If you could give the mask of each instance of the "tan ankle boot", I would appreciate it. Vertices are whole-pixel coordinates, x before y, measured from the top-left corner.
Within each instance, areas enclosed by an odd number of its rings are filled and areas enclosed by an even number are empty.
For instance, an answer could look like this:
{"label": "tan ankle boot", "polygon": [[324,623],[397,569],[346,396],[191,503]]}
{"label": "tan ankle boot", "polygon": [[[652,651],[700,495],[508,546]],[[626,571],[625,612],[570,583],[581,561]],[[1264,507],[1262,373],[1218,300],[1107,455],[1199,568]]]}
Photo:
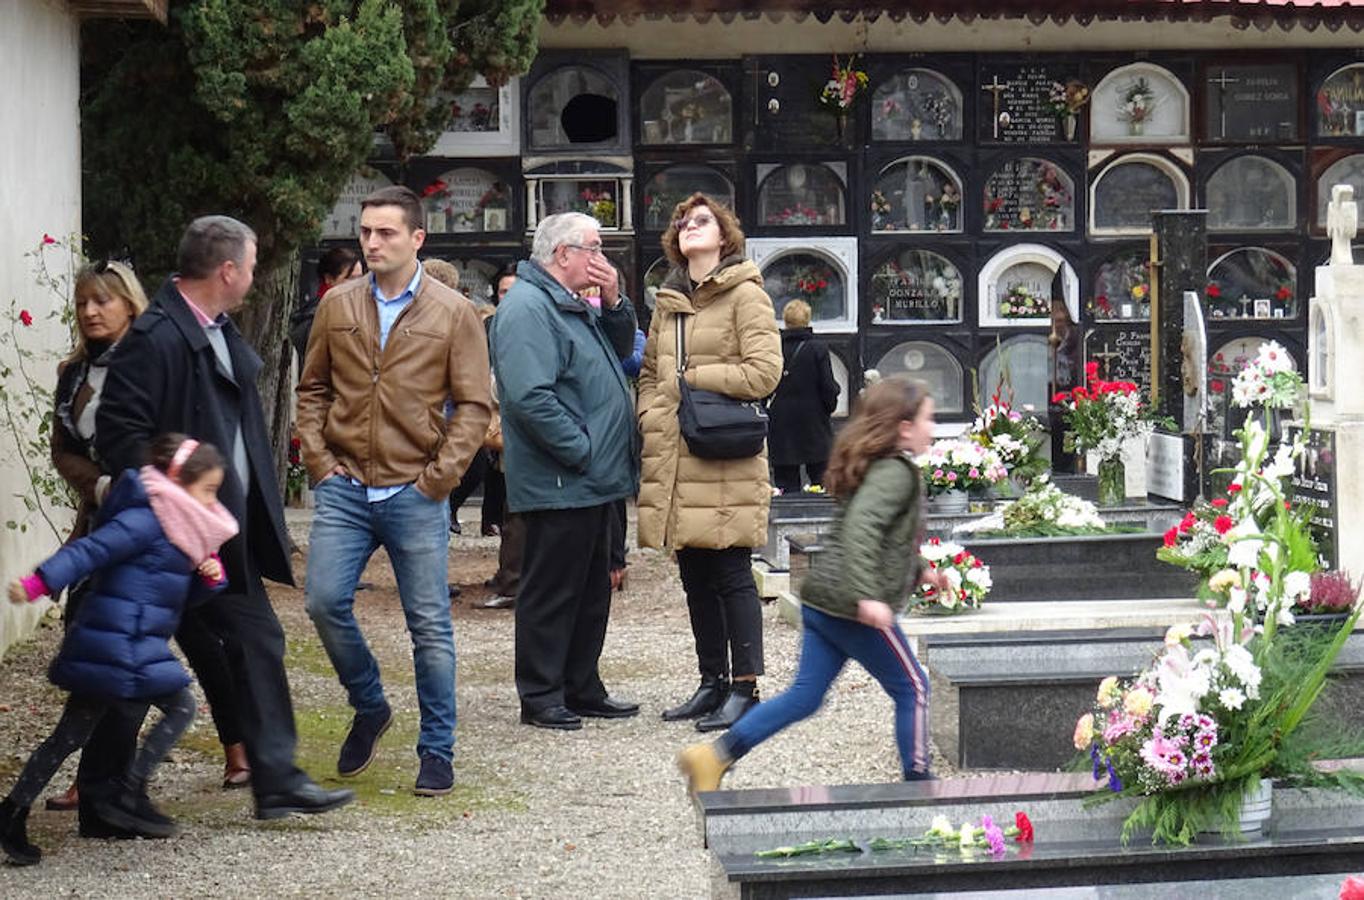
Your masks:
{"label": "tan ankle boot", "polygon": [[223,789],[230,789],[243,787],[249,784],[251,779],[251,770],[244,743],[224,745],[225,764]]}
{"label": "tan ankle boot", "polygon": [[678,767],[688,778],[689,790],[693,797],[701,792],[718,790],[723,776],[733,762],[722,759],[713,742],[704,742],[691,745],[680,752],[677,758]]}

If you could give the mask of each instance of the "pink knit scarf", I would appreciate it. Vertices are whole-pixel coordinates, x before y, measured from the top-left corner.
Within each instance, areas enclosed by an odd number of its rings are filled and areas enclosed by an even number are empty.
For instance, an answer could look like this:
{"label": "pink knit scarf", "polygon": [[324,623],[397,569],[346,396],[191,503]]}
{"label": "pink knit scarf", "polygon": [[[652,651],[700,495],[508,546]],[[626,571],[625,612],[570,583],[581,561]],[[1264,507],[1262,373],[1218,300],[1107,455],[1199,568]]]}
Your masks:
{"label": "pink knit scarf", "polygon": [[182,486],[154,467],[145,465],[139,472],[140,480],[148,495],[152,510],[171,543],[183,552],[196,566],[204,561],[226,541],[238,533],[238,523],[228,510],[218,502],[206,507],[191,496]]}

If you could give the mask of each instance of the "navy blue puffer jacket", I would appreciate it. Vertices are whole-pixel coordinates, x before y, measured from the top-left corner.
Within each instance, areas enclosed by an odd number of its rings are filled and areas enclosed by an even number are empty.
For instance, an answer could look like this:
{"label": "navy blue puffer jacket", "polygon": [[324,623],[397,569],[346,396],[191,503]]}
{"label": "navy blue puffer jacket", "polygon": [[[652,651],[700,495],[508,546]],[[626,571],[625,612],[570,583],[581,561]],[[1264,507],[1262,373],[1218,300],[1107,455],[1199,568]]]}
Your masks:
{"label": "navy blue puffer jacket", "polygon": [[92,584],[48,673],[53,683],[76,694],[119,699],[147,699],[170,694],[189,684],[189,675],[172,653],[167,642],[177,628],[191,590],[208,590],[194,571],[196,564],[170,542],[155,514],[136,470],[129,469],[117,480],[101,508],[94,532],[65,546],[36,569],[52,594],[90,575]]}

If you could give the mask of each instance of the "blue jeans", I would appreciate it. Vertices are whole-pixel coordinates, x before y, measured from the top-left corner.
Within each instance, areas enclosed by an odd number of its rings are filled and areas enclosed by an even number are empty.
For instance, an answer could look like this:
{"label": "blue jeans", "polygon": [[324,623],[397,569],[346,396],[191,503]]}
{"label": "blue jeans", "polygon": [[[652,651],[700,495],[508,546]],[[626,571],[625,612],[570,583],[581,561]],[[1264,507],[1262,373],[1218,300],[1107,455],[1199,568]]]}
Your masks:
{"label": "blue jeans", "polygon": [[857,660],[880,684],[895,703],[895,735],[905,778],[922,777],[929,769],[927,727],[928,682],[897,623],[881,630],[850,620],[832,616],[806,605],[802,607],[803,635],[798,671],[788,691],[751,709],[719,739],[729,759],[737,760],[766,739],[794,723],[813,715],[821,706],[828,689],[849,658]]}
{"label": "blue jeans", "polygon": [[387,708],[379,668],[357,624],[353,611],[355,587],[371,555],[381,545],[386,548],[394,569],[406,622],[412,641],[421,722],[417,748],[419,755],[430,754],[451,761],[456,720],[455,685],[456,658],[447,582],[449,510],[446,500],[430,500],[410,485],[386,500],[370,503],[365,488],[340,477],[329,477],[317,486],[306,577],[306,607],[352,707],[361,715],[381,714]]}

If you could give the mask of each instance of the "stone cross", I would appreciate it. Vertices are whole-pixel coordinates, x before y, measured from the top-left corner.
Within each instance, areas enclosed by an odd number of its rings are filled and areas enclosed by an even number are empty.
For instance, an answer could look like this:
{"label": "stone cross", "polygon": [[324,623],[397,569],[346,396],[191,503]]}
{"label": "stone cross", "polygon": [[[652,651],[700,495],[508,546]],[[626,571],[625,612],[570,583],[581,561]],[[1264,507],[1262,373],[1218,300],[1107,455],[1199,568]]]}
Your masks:
{"label": "stone cross", "polygon": [[1352,241],[1356,235],[1358,227],[1358,214],[1357,205],[1354,200],[1354,189],[1352,185],[1340,184],[1332,187],[1332,198],[1328,207],[1327,230],[1332,242],[1330,265],[1353,266]]}
{"label": "stone cross", "polygon": [[983,86],[982,90],[993,93],[993,138],[997,140],[999,137],[999,119],[1001,95],[1007,88],[1007,84],[1001,84],[997,75],[993,75],[991,84]]}

